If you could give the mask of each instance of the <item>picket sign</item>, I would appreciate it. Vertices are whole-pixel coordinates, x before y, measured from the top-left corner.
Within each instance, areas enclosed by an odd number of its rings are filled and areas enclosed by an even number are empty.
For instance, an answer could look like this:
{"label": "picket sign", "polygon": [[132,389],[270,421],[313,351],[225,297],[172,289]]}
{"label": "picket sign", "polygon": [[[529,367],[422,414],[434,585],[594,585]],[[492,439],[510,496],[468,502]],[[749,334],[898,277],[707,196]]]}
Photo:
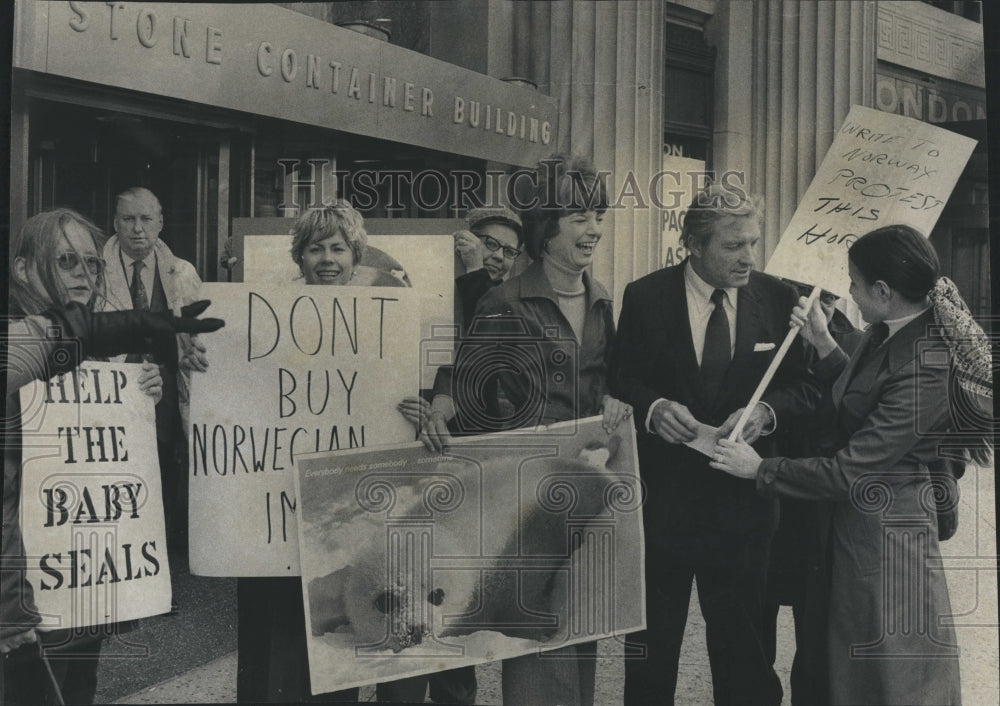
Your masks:
{"label": "picket sign", "polygon": [[35,381],[20,389],[22,453],[22,473],[19,517],[27,562],[26,579],[33,585],[35,602],[43,620],[39,630],[100,626],[165,613],[170,609],[171,591],[155,427],[154,400],[139,388],[141,364],[88,361],[71,371],[46,381]]}
{"label": "picket sign", "polygon": [[[822,289],[844,297],[849,296],[848,249],[861,235],[886,225],[910,225],[928,238],[976,145],[976,141],[920,121],[856,105],[849,112],[765,268],[770,275],[812,285],[809,308]],[[792,327],[732,432],[729,440],[737,439],[800,329]]]}
{"label": "picket sign", "polygon": [[[750,400],[744,409],[729,437],[728,441],[734,441],[740,437],[752,411],[761,399],[796,336],[800,333],[801,326],[793,324],[771,362],[762,379]],[[805,307],[807,313],[810,310],[822,290],[819,286],[815,286],[808,297]]]}
{"label": "picket sign", "polygon": [[413,428],[395,408],[401,398],[417,394],[420,294],[407,287],[375,287],[210,283],[202,286],[199,296],[213,301],[207,315],[225,319],[226,327],[211,336],[210,369],[194,378],[191,392],[189,544],[191,573],[204,576],[293,576],[299,573],[298,535],[295,526],[298,506],[292,476],[298,455],[413,440]]}

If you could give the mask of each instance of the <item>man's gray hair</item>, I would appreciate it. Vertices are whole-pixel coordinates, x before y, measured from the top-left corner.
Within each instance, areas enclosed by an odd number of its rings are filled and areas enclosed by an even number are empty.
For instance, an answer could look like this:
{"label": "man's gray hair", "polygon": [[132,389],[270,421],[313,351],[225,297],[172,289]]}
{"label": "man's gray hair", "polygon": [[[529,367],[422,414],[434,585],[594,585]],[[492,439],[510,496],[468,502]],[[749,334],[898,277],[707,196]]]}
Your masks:
{"label": "man's gray hair", "polygon": [[740,189],[718,183],[698,192],[684,216],[684,222],[680,240],[681,245],[690,251],[692,245],[700,246],[713,234],[716,224],[728,218],[753,218],[760,224],[763,214],[759,199]]}
{"label": "man's gray hair", "polygon": [[159,200],[155,194],[147,188],[137,186],[128,188],[117,195],[115,203],[115,212],[118,212],[120,201],[124,198],[140,198],[144,196],[150,197],[156,205],[157,214],[162,216],[162,207]]}

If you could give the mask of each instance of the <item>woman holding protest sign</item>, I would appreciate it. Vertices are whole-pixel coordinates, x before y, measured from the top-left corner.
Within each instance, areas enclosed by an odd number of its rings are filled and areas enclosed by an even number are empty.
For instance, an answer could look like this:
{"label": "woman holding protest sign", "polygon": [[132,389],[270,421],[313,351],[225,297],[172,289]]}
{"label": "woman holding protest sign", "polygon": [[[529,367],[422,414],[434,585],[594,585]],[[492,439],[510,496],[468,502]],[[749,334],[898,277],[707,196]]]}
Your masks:
{"label": "woman holding protest sign", "polygon": [[[519,275],[487,291],[478,302],[470,332],[457,348],[452,393],[459,412],[477,420],[478,431],[503,431],[527,426],[546,425],[601,414],[608,432],[630,417],[632,408],[607,394],[607,372],[614,332],[611,299],[604,287],[591,277],[588,270],[603,232],[603,220],[607,205],[605,186],[589,161],[578,156],[558,155],[540,162],[531,178],[515,182],[526,189],[516,195],[524,230],[524,245],[533,262]],[[594,703],[596,642],[503,660],[503,700],[505,704],[590,704]],[[476,353],[488,338],[497,354],[483,358]],[[510,365],[528,355],[538,366]]]}
{"label": "woman holding protest sign", "polygon": [[744,442],[719,441],[711,466],[738,477],[756,479],[758,492],[771,496],[834,501],[829,544],[831,566],[828,630],[829,701],[834,704],[959,704],[961,699],[957,645],[954,630],[941,619],[951,614],[947,585],[941,569],[936,501],[950,491],[952,503],[957,502],[957,488],[932,477],[927,467],[938,462],[939,448],[946,444],[962,445],[979,465],[989,462],[989,416],[982,404],[993,396],[989,340],[968,312],[953,283],[939,275],[939,259],[926,238],[908,226],[885,226],[858,239],[848,252],[852,297],[871,326],[850,360],[832,338],[819,305],[805,311],[803,298],[792,319],[821,356],[815,372],[833,385],[824,410],[829,421],[825,429],[837,450],[830,458],[761,458]]}
{"label": "woman holding protest sign", "polygon": [[[239,628],[237,702],[265,702],[318,701],[356,702],[360,691],[354,688],[312,696],[310,687],[307,642],[301,578],[297,577],[241,578],[238,582]],[[328,206],[309,210],[297,219],[291,230],[292,241],[290,253],[306,284],[313,285],[406,287],[405,283],[387,272],[360,264],[367,245],[367,237],[362,216],[346,200],[340,199]],[[419,688],[426,689],[426,682],[414,683],[411,679],[377,685],[377,693],[379,701],[422,701],[424,695],[414,696]]]}
{"label": "woman holding protest sign", "polygon": [[[62,208],[34,215],[12,241],[11,304],[13,320],[8,330],[7,389],[5,427],[2,558],[5,569],[0,590],[0,651],[4,656],[2,692],[4,703],[93,703],[102,638],[118,627],[74,628],[36,632],[41,619],[35,606],[33,588],[19,568],[25,561],[20,522],[21,463],[22,449],[18,389],[29,381],[72,371],[83,359],[99,359],[131,352],[164,355],[164,364],[177,366],[176,334],[214,331],[223,325],[219,320],[195,318],[209,305],[204,301],[186,308],[179,318],[170,313],[128,312],[94,313],[95,304],[104,298],[104,262],[99,255],[104,238],[97,227],[74,210]],[[163,388],[158,365],[144,362],[137,385],[157,401]]]}

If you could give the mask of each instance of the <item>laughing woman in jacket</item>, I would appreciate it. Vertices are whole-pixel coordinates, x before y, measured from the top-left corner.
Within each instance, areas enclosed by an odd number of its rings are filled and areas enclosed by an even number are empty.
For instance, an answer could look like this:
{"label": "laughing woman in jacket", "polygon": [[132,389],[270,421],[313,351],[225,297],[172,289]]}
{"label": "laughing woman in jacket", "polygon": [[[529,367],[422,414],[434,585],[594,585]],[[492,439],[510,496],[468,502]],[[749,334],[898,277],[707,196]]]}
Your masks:
{"label": "laughing woman in jacket", "polygon": [[[603,184],[591,164],[581,157],[558,155],[539,163],[531,193],[520,194],[519,203],[532,205],[521,213],[526,250],[533,261],[521,274],[488,291],[478,302],[470,334],[457,349],[452,393],[458,409],[476,419],[482,431],[496,431],[561,422],[600,414],[608,432],[631,415],[631,408],[608,394],[607,376],[614,330],[611,298],[605,288],[588,272],[604,230],[603,220],[607,205]],[[502,672],[503,704],[568,704],[590,706],[594,700],[596,645],[595,641],[557,649],[540,656],[532,654],[503,661]],[[476,338],[484,334],[499,346],[501,357],[477,361]],[[539,367],[521,365],[526,346],[538,354]],[[472,359],[465,360],[467,340]]]}
{"label": "laughing woman in jacket", "polygon": [[[989,343],[950,281],[939,275],[939,259],[926,238],[908,226],[886,226],[861,237],[848,252],[852,297],[871,326],[851,359],[832,340],[819,307],[796,309],[793,318],[822,357],[816,372],[833,383],[826,411],[837,451],[830,458],[760,458],[748,445],[720,440],[712,466],[742,478],[755,478],[759,493],[774,497],[835,501],[829,543],[832,564],[827,631],[829,698],[831,704],[960,704],[961,697],[957,641],[947,617],[952,614],[946,580],[940,562],[935,496],[950,489],[933,481],[927,467],[937,461],[939,445],[954,439],[954,419],[988,416],[976,402],[992,396]],[[987,459],[988,446],[978,441],[971,450],[978,463]]]}

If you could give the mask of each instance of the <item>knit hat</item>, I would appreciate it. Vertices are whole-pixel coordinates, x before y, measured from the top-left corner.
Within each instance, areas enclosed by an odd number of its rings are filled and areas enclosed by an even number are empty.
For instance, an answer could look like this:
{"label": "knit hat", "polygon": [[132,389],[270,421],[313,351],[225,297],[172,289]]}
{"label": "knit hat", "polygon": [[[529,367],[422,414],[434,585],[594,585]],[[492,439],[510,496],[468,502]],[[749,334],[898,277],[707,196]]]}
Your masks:
{"label": "knit hat", "polygon": [[467,221],[469,230],[475,231],[478,226],[490,223],[498,223],[510,227],[517,233],[519,241],[522,239],[522,222],[519,216],[511,210],[503,206],[477,208],[468,212]]}

